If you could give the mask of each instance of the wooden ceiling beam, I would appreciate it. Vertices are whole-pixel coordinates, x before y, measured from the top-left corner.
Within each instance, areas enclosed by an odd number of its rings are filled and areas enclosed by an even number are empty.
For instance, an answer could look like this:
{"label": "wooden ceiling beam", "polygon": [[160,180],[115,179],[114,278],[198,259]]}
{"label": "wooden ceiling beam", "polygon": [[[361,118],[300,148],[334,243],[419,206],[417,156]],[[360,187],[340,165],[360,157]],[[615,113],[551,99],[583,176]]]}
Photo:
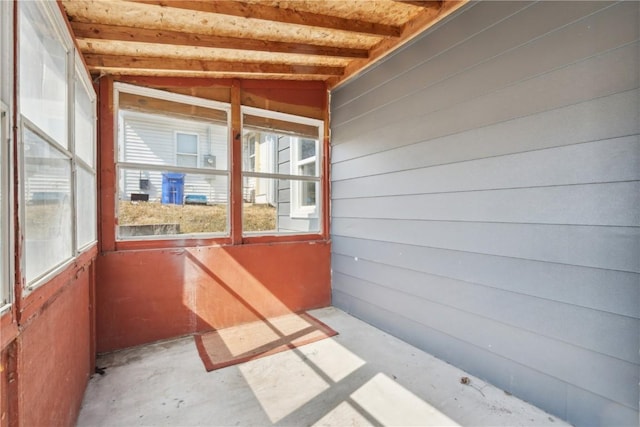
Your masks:
{"label": "wooden ceiling beam", "polygon": [[98,24],[75,21],[71,21],[71,26],[77,38],[88,38],[105,40],[141,42],[172,45],[193,46],[212,48],[219,48],[268,52],[287,53],[348,58],[367,58],[369,52],[365,49],[357,49],[296,43],[280,42],[252,39],[225,37],[166,30],[161,30]]}
{"label": "wooden ceiling beam", "polygon": [[158,57],[139,57],[115,55],[102,55],[87,53],[83,54],[89,70],[98,70],[102,68],[120,68],[162,70],[196,71],[201,72],[226,72],[241,73],[311,75],[342,76],[345,67],[299,65],[274,63],[217,61],[193,59]]}
{"label": "wooden ceiling beam", "polygon": [[257,19],[275,22],[308,26],[366,34],[385,37],[399,37],[403,31],[401,27],[379,23],[354,20],[308,12],[239,1],[219,0],[131,0],[132,2],[204,12],[235,16],[244,18]]}

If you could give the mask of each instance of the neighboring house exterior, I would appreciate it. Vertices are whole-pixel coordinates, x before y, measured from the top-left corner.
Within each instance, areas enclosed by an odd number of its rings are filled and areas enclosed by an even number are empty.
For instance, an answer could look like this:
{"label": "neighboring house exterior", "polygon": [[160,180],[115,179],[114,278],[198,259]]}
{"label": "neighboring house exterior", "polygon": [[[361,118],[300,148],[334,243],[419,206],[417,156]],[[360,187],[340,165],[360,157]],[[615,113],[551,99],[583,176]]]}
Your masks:
{"label": "neighboring house exterior", "polygon": [[640,83],[640,2],[544,2],[473,2],[334,92],[331,97],[332,137],[332,242],[333,304],[574,424],[582,426],[638,426],[640,360]]}
{"label": "neighboring house exterior", "polygon": [[[252,172],[271,173],[274,169],[276,154],[276,148],[279,144],[277,135],[273,134],[257,132],[246,132],[244,136],[243,149],[243,170]],[[273,180],[266,180],[253,177],[244,177],[243,184],[243,195],[246,202],[260,204],[267,204],[276,207],[276,182]]]}
{"label": "neighboring house exterior", "polygon": [[[319,182],[300,182],[295,180],[259,178],[244,176],[243,181],[245,201],[260,204],[268,204],[276,208],[277,232],[311,232],[319,229],[318,188]],[[315,175],[319,169],[318,141],[303,137],[259,131],[245,132],[243,150],[243,167],[244,171],[285,175]]]}
{"label": "neighboring house exterior", "polygon": [[[171,117],[124,110],[120,111],[120,125],[125,130],[121,134],[124,139],[124,153],[119,153],[121,161],[126,162],[162,166],[162,165],[194,168],[227,170],[228,166],[228,152],[227,147],[228,131],[225,125],[208,122]],[[130,200],[132,194],[147,194],[150,202],[162,200],[163,174],[167,172],[158,167],[158,170],[123,170],[120,174],[120,200]],[[228,179],[221,175],[187,174],[184,178],[184,196],[193,195],[205,195],[208,204],[219,204],[228,202]]]}

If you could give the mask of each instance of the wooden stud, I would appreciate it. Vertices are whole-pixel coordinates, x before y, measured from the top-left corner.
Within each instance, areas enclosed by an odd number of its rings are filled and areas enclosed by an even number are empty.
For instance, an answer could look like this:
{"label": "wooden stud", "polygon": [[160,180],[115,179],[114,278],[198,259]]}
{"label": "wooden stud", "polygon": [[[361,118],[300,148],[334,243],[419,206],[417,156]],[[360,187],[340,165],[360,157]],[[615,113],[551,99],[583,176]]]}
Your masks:
{"label": "wooden stud", "polygon": [[98,177],[99,198],[98,231],[98,238],[101,252],[111,251],[115,249],[115,231],[116,227],[115,206],[116,185],[117,181],[115,163],[115,122],[113,88],[113,79],[109,77],[104,77],[99,80],[98,113],[99,162]]}
{"label": "wooden stud", "polygon": [[242,244],[242,207],[243,203],[242,190],[242,122],[240,101],[241,99],[241,84],[239,80],[233,80],[231,88],[231,119],[230,140],[231,144],[230,193],[230,232],[232,244]]}
{"label": "wooden stud", "polygon": [[96,70],[102,67],[115,68],[170,70],[179,70],[209,72],[258,73],[275,74],[301,74],[335,76],[342,76],[345,67],[295,65],[291,64],[277,64],[254,62],[215,61],[205,60],[159,57],[140,57],[109,55],[85,54],[85,60],[91,70]]}
{"label": "wooden stud", "polygon": [[303,54],[307,55],[352,58],[368,58],[368,50],[331,46],[327,46],[303,43],[270,41],[245,38],[217,36],[168,30],[162,30],[100,24],[72,21],[71,25],[76,38],[108,40],[113,41],[130,41],[171,45],[188,46],[269,52]]}
{"label": "wooden stud", "polygon": [[235,16],[244,18],[265,20],[279,23],[309,26],[387,37],[399,37],[401,33],[400,27],[385,24],[348,19],[320,14],[258,4],[235,1],[193,1],[171,0],[131,0],[139,3],[204,12]]}

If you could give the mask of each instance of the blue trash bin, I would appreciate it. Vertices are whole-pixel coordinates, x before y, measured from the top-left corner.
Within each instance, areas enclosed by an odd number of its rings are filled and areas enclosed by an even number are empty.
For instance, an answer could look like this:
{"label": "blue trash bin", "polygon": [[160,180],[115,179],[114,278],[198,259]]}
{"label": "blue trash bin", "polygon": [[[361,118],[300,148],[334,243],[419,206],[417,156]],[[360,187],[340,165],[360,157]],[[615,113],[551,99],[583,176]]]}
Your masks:
{"label": "blue trash bin", "polygon": [[184,202],[184,180],[185,174],[181,173],[162,173],[162,191],[161,204],[173,204],[182,205]]}

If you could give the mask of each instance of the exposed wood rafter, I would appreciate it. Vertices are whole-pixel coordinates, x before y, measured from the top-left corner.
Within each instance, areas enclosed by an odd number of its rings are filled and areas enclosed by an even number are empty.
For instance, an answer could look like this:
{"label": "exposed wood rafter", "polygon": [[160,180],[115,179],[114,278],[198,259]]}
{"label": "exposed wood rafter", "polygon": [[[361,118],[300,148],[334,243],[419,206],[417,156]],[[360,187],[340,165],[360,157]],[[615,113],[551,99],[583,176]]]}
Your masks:
{"label": "exposed wood rafter", "polygon": [[390,52],[398,48],[465,4],[468,0],[218,0],[58,0],[63,7],[89,70],[96,75],[140,76],[158,78],[188,77],[221,79],[322,81],[329,89],[341,84]]}
{"label": "exposed wood rafter", "polygon": [[205,0],[188,1],[178,0],[130,0],[134,2],[195,11],[228,15],[251,19],[257,19],[281,23],[309,26],[388,37],[399,37],[402,31],[400,27],[378,23],[347,19],[337,17],[251,3],[222,0],[215,1]]}
{"label": "exposed wood rafter", "polygon": [[364,49],[358,49],[297,43],[278,42],[243,38],[216,36],[167,30],[148,29],[125,26],[104,25],[73,21],[71,25],[76,37],[117,41],[131,41],[171,45],[192,46],[244,50],[300,54],[350,58],[368,58],[368,51]]}
{"label": "exposed wood rafter", "polygon": [[231,62],[190,59],[158,57],[140,57],[107,55],[83,54],[89,70],[103,68],[118,68],[164,70],[182,70],[186,71],[236,73],[295,74],[301,74],[335,76],[341,76],[344,71],[343,67],[297,65],[285,64],[276,64],[256,62]]}

